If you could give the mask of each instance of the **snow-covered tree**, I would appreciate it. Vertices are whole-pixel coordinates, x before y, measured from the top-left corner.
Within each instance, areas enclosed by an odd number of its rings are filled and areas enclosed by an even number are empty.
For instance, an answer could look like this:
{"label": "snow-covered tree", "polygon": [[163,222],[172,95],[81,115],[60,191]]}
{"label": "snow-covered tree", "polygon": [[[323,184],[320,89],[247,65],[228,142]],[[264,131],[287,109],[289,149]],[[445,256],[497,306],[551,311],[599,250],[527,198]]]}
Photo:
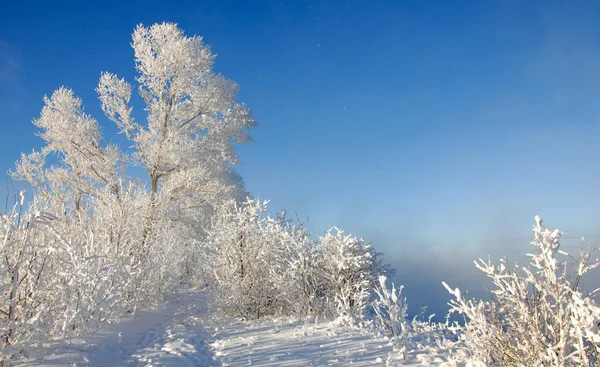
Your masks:
{"label": "snow-covered tree", "polygon": [[238,163],[234,146],[251,140],[245,131],[255,125],[248,108],[234,101],[238,85],[212,71],[214,56],[199,37],[186,37],[174,23],[163,23],[148,27],[138,26],[133,35],[133,45],[140,93],[146,104],[147,118],[144,124],[134,121],[129,103],[133,87],[113,74],[105,73],[101,76],[98,91],[104,112],[135,145],[134,160],[146,170],[149,182],[149,194],[145,219],[141,233],[140,247],[144,248],[153,231],[154,222],[158,220],[157,210],[167,203],[186,209],[192,209],[205,203],[213,203],[231,190],[231,173],[228,165]]}
{"label": "snow-covered tree", "polygon": [[[238,162],[235,147],[250,140],[247,131],[255,125],[248,108],[236,102],[237,85],[213,71],[214,56],[199,37],[187,37],[174,23],[163,23],[148,27],[138,26],[133,35],[137,88],[145,103],[146,117],[135,121],[130,103],[134,86],[112,74],[102,73],[97,90],[102,108],[108,118],[115,122],[129,142],[125,148],[104,141],[98,121],[84,112],[83,103],[69,88],[62,87],[46,98],[39,118],[34,121],[45,144],[42,150],[23,155],[12,174],[15,179],[28,182],[35,190],[31,208],[18,216],[6,216],[3,223],[5,266],[0,268],[0,276],[6,281],[0,313],[7,315],[8,324],[2,324],[5,346],[16,340],[15,311],[27,302],[27,313],[20,312],[19,320],[44,320],[38,332],[53,337],[80,333],[127,310],[158,305],[168,284],[181,281],[195,273],[205,246],[201,246],[212,217],[222,202],[237,200],[246,194],[241,179],[231,167]],[[130,177],[133,166],[141,166],[146,176]],[[36,333],[21,328],[22,341]],[[41,221],[37,213],[46,213],[51,220]],[[14,273],[27,274],[13,286],[13,280],[21,278]],[[33,308],[34,299],[39,299],[40,305]]]}
{"label": "snow-covered tree", "polygon": [[[600,359],[600,334],[598,328],[600,320],[600,308],[593,298],[596,291],[589,294],[582,293],[579,286],[581,278],[589,271],[599,266],[600,262],[589,263],[591,252],[582,252],[575,262],[573,271],[568,269],[568,262],[571,258],[559,248],[561,231],[543,228],[541,218],[537,217],[534,227],[535,239],[532,243],[537,249],[536,253],[528,255],[532,258],[528,267],[510,269],[504,260],[497,264],[481,260],[475,262],[477,268],[493,281],[495,288],[491,292],[491,301],[466,300],[459,290],[443,284],[455,298],[450,302],[451,312],[465,315],[465,325],[454,324],[452,328],[464,342],[464,348],[457,353],[457,359],[470,359],[505,366],[596,366]],[[560,255],[566,260],[559,260]]]}

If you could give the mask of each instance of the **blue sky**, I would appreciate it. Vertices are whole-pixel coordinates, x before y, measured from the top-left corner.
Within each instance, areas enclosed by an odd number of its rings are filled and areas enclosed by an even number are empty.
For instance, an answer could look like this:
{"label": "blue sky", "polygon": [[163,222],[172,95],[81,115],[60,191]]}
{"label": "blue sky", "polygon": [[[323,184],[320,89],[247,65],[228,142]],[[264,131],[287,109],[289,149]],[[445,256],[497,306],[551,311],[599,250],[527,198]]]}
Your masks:
{"label": "blue sky", "polygon": [[472,259],[489,254],[518,256],[528,244],[534,215],[541,214],[548,224],[564,228],[571,239],[586,235],[590,244],[598,243],[600,231],[600,123],[600,3],[580,1],[279,1],[185,1],[174,4],[164,1],[126,2],[8,2],[0,14],[0,118],[2,133],[0,170],[11,169],[20,152],[41,146],[30,119],[38,117],[44,95],[65,84],[83,98],[87,111],[103,123],[105,136],[119,142],[113,127],[103,118],[94,90],[101,71],[112,71],[133,81],[134,69],[130,36],[137,23],[176,22],[189,35],[200,34],[218,55],[215,69],[242,85],[239,99],[251,107],[260,126],[252,133],[256,142],[239,150],[244,164],[238,168],[253,195],[271,199],[271,209],[287,208],[305,219],[317,234],[335,224],[373,242],[399,270],[398,277],[418,305],[445,293],[439,280],[474,288]]}

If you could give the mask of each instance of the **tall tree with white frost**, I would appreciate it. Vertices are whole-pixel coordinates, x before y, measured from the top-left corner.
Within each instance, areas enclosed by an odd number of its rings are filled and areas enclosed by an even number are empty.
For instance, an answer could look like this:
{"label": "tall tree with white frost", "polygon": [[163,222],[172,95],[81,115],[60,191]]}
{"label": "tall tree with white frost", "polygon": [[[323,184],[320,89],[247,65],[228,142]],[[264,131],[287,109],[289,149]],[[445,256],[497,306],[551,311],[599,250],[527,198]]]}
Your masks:
{"label": "tall tree with white frost", "polygon": [[138,26],[133,35],[133,44],[140,94],[146,103],[147,121],[145,125],[135,122],[131,115],[132,109],[129,105],[132,89],[131,85],[113,74],[107,73],[102,74],[98,88],[103,111],[136,146],[135,161],[142,165],[148,175],[150,187],[147,210],[139,245],[143,248],[151,234],[157,208],[170,201],[174,201],[188,209],[206,202],[214,202],[227,188],[228,164],[238,163],[234,146],[248,141],[247,129],[255,125],[248,108],[235,102],[235,95],[238,89],[237,85],[212,71],[214,56],[199,37],[186,37],[175,24],[165,23],[148,27]]}
{"label": "tall tree with white frost", "polygon": [[[238,85],[213,71],[214,56],[200,37],[188,37],[173,23],[163,23],[134,29],[133,40],[138,90],[145,103],[146,118],[141,121],[135,120],[130,102],[134,86],[112,74],[103,72],[97,89],[102,109],[131,143],[132,148],[122,149],[103,140],[99,123],[83,111],[82,101],[68,88],[62,87],[45,99],[40,117],[34,122],[46,144],[41,151],[23,155],[12,174],[15,179],[28,182],[34,190],[31,212],[11,216],[5,223],[5,241],[1,251],[7,265],[0,268],[3,292],[0,301],[0,328],[5,346],[32,338],[39,332],[54,338],[80,333],[127,310],[159,304],[162,292],[171,281],[178,280],[195,265],[192,258],[214,211],[222,202],[240,198],[245,192],[240,179],[230,167],[238,162],[235,147],[250,140],[247,131],[255,125],[248,108],[235,101]],[[133,166],[143,167],[146,177],[130,177],[128,169]],[[58,157],[52,166],[46,162],[50,153]],[[46,213],[43,226],[32,224],[40,222],[40,213]],[[26,268],[35,274],[19,278]],[[4,256],[18,251],[23,256]],[[15,310],[27,310],[16,315]]]}

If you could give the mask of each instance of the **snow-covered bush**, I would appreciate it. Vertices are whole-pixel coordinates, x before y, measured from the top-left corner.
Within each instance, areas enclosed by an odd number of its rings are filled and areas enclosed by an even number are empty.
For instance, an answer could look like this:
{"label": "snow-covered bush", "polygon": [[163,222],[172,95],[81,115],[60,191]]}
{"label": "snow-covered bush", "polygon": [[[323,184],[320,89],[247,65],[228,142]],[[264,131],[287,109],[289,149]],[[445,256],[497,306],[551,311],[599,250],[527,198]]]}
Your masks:
{"label": "snow-covered bush", "polygon": [[320,295],[324,293],[318,287],[319,276],[317,267],[319,256],[318,250],[315,243],[307,232],[303,223],[294,222],[286,220],[284,211],[276,220],[268,218],[267,222],[266,231],[271,234],[276,261],[271,268],[271,277],[279,300],[278,304],[283,314],[302,316],[322,313],[324,308],[324,301]]}
{"label": "snow-covered bush", "polygon": [[0,304],[0,335],[2,339],[2,349],[29,339],[40,325],[36,320],[40,310],[46,307],[41,281],[50,252],[48,248],[37,246],[32,239],[35,226],[24,217],[23,208],[25,193],[21,191],[21,198],[10,213],[2,216],[1,229],[2,241],[0,269],[0,285],[2,290]]}
{"label": "snow-covered bush", "polygon": [[[529,266],[511,270],[504,260],[497,264],[480,260],[475,263],[477,268],[493,281],[495,288],[491,292],[491,301],[466,300],[458,289],[453,289],[443,284],[455,298],[450,303],[452,313],[462,314],[465,318],[465,326],[455,323],[451,328],[460,338],[464,345],[455,358],[477,360],[485,363],[506,366],[596,366],[599,361],[600,345],[600,334],[598,330],[600,319],[600,307],[592,298],[595,293],[584,295],[580,289],[580,279],[584,274],[600,265],[599,261],[589,263],[591,251],[584,252],[576,259],[573,270],[568,268],[569,255],[559,249],[561,231],[543,228],[541,218],[537,217],[534,229],[535,239],[532,243],[538,251],[529,255],[531,259]],[[558,260],[559,254],[566,260]]]}
{"label": "snow-covered bush", "polygon": [[3,240],[0,254],[3,260],[0,269],[2,292],[0,300],[0,331],[3,342],[3,349],[28,341],[42,340],[82,334],[121,314],[122,292],[127,287],[118,275],[119,268],[114,256],[106,256],[98,248],[104,248],[101,241],[97,243],[92,232],[86,233],[86,237],[76,243],[65,237],[63,230],[66,224],[50,213],[39,210],[23,210],[23,199],[18,204],[19,210],[13,209],[12,213],[2,217],[2,232]]}
{"label": "snow-covered bush", "polygon": [[212,285],[215,299],[218,305],[224,312],[248,319],[253,319],[276,314],[305,314],[313,312],[315,304],[315,287],[312,275],[314,271],[314,245],[301,225],[290,224],[283,216],[274,219],[266,215],[267,202],[248,198],[243,204],[232,202],[220,209],[209,232],[209,246],[212,250],[209,263],[213,271]]}
{"label": "snow-covered bush", "polygon": [[440,356],[447,355],[450,350],[454,350],[456,346],[455,341],[449,337],[449,332],[446,324],[433,322],[433,314],[425,318],[426,307],[422,309],[422,313],[411,320],[407,319],[408,313],[408,301],[402,296],[403,286],[396,288],[393,282],[390,289],[386,284],[387,278],[384,274],[378,277],[379,283],[375,288],[375,296],[370,306],[373,312],[373,319],[376,331],[390,337],[390,343],[393,347],[393,352],[401,359],[408,359],[410,354],[416,354],[423,364],[440,363]]}
{"label": "snow-covered bush", "polygon": [[213,226],[209,232],[209,243],[214,250],[210,265],[213,269],[214,275],[213,285],[215,299],[222,311],[248,319],[258,318],[272,313],[272,307],[275,297],[270,277],[271,256],[273,254],[267,246],[269,243],[266,239],[264,227],[266,219],[264,215],[267,203],[259,200],[248,199],[242,206],[234,202],[223,207],[217,217]]}
{"label": "snow-covered bush", "polygon": [[319,286],[328,307],[327,314],[338,316],[348,316],[352,318],[362,317],[371,295],[371,291],[376,284],[378,276],[385,270],[377,260],[377,254],[370,244],[359,238],[344,234],[343,230],[335,227],[322,236],[320,236],[317,244],[320,255],[317,263],[319,278]]}
{"label": "snow-covered bush", "polygon": [[406,299],[402,297],[403,286],[400,286],[397,290],[393,282],[390,290],[386,284],[387,277],[383,275],[378,276],[379,283],[375,290],[376,297],[371,304],[375,315],[375,321],[378,329],[387,335],[392,336],[392,341],[398,351],[405,352],[405,344],[408,333],[408,329],[409,325],[406,319],[408,306]]}
{"label": "snow-covered bush", "polygon": [[287,220],[284,213],[273,219],[266,215],[266,203],[251,198],[242,204],[231,203],[222,207],[209,231],[209,246],[212,250],[209,262],[214,270],[212,282],[215,300],[223,311],[247,319],[270,315],[303,315],[346,316],[353,318],[361,318],[370,297],[378,275],[390,270],[379,261],[373,248],[362,239],[343,235],[343,231],[336,228],[336,235],[330,231],[315,242],[306,231],[303,224]]}

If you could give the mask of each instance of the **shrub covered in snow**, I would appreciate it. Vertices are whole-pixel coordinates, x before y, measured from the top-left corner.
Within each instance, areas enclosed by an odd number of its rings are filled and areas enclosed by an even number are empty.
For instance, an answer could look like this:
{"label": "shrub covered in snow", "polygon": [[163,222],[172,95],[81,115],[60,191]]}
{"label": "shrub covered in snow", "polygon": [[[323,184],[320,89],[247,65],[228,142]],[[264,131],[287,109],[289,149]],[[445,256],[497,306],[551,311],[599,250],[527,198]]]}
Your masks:
{"label": "shrub covered in snow", "polygon": [[363,315],[378,277],[384,269],[378,264],[377,255],[372,246],[362,239],[344,234],[343,230],[336,227],[331,229],[323,236],[319,237],[318,246],[320,254],[318,265],[323,294],[332,308],[328,313],[336,315],[346,315],[354,317]]}
{"label": "shrub covered in snow", "polygon": [[209,241],[212,252],[210,263],[214,273],[213,282],[215,298],[223,311],[248,319],[277,314],[305,316],[310,314],[332,316],[344,315],[356,318],[362,317],[378,275],[389,271],[388,267],[382,265],[372,247],[363,240],[344,234],[342,230],[335,228],[316,241],[312,240],[302,224],[288,221],[283,214],[274,219],[266,215],[266,202],[249,199],[242,205],[233,203],[223,207],[209,232]]}
{"label": "shrub covered in snow", "polygon": [[245,205],[239,205],[233,202],[228,206],[224,206],[216,218],[214,224],[209,232],[209,243],[214,252],[209,264],[213,271],[214,278],[212,285],[215,290],[214,294],[219,305],[226,313],[233,313],[247,319],[259,318],[263,315],[271,314],[274,300],[272,291],[274,287],[270,279],[269,269],[271,258],[273,254],[268,247],[268,242],[264,232],[266,203],[256,200],[248,200]]}
{"label": "shrub covered in snow", "polygon": [[375,314],[375,321],[379,330],[386,334],[391,336],[393,343],[401,349],[404,348],[404,343],[408,333],[407,311],[408,307],[406,299],[402,297],[403,286],[400,286],[397,290],[393,282],[390,290],[386,284],[387,277],[381,274],[378,279],[379,283],[375,290],[376,297],[371,304]]}
{"label": "shrub covered in snow", "polygon": [[[535,238],[532,243],[537,249],[536,253],[530,254],[531,260],[529,266],[510,270],[505,260],[497,264],[480,260],[475,263],[478,269],[491,279],[495,285],[489,301],[465,299],[459,289],[453,289],[443,284],[455,298],[450,304],[452,313],[462,314],[465,318],[464,327],[456,323],[450,328],[460,337],[465,346],[456,353],[455,359],[462,360],[468,359],[505,366],[596,366],[600,359],[600,334],[598,330],[600,319],[600,308],[593,298],[595,292],[586,295],[582,293],[579,284],[585,273],[598,266],[599,262],[589,263],[590,251],[584,252],[575,260],[574,269],[568,267],[568,255],[559,249],[561,232],[544,228],[540,218],[536,216]],[[559,261],[559,255],[565,259]]]}

